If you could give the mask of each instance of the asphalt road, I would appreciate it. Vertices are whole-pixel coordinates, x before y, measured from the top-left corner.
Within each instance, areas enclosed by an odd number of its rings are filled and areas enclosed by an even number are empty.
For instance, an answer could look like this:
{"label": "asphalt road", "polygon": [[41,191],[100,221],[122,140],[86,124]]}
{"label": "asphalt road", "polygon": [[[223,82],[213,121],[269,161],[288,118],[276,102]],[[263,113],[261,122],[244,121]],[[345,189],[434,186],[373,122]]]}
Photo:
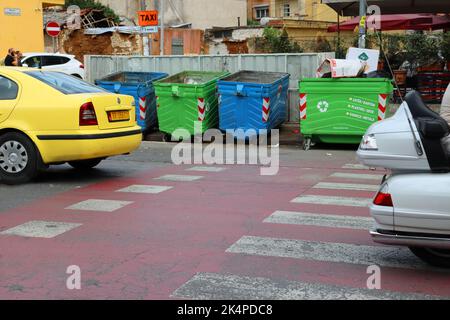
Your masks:
{"label": "asphalt road", "polygon": [[[353,149],[320,146],[305,153],[299,146],[273,147],[280,155],[280,168],[275,176],[262,176],[260,165],[236,164],[206,166],[202,164],[174,165],[170,156],[175,144],[146,143],[132,155],[107,159],[99,168],[88,173],[81,173],[66,166],[52,168],[29,184],[13,187],[0,185],[0,299],[387,299],[450,298],[449,271],[428,266],[411,254],[408,249],[383,246],[373,243],[367,231],[371,224],[367,205],[375,194],[384,171],[372,171],[357,165]],[[380,267],[380,289],[370,290],[367,285],[373,266]],[[74,266],[80,269],[80,289],[68,287],[69,272]]]}

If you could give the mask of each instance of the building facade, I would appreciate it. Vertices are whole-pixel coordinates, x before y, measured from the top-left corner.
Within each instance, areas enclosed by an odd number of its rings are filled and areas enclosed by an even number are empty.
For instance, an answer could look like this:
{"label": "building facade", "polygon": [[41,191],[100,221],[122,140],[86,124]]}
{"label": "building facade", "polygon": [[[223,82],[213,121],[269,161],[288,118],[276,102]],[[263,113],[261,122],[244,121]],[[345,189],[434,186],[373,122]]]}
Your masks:
{"label": "building facade", "polygon": [[247,0],[247,15],[249,20],[258,21],[263,18],[272,16],[271,15],[270,6],[270,0]]}
{"label": "building facade", "polygon": [[326,5],[322,4],[320,0],[270,0],[271,4],[271,9],[273,16],[278,18],[282,17],[291,18],[297,18],[301,20],[318,21],[337,22],[337,16],[336,12]]}
{"label": "building facade", "polygon": [[336,12],[326,5],[322,4],[320,0],[247,0],[248,6],[248,15],[250,20],[259,21],[262,17],[279,18],[284,18],[304,20],[315,21],[320,21],[337,22],[337,17]]}
{"label": "building facade", "polygon": [[[247,0],[164,0],[164,23],[169,27],[184,25],[188,26],[193,29],[199,29],[203,30],[213,27],[223,27],[236,26],[239,24],[243,26],[247,24]],[[122,1],[112,0],[99,0],[102,4],[107,5],[115,11],[119,15],[129,20],[133,20],[137,23],[137,13],[143,6],[149,10],[156,10],[161,11],[161,0],[146,0],[143,2],[139,0],[126,0]]]}
{"label": "building facade", "polygon": [[6,55],[8,48],[14,48],[23,52],[31,52],[29,51],[39,52],[44,51],[44,39],[43,8],[47,6],[58,5],[63,5],[65,0],[2,0],[0,3],[0,53],[2,59]]}

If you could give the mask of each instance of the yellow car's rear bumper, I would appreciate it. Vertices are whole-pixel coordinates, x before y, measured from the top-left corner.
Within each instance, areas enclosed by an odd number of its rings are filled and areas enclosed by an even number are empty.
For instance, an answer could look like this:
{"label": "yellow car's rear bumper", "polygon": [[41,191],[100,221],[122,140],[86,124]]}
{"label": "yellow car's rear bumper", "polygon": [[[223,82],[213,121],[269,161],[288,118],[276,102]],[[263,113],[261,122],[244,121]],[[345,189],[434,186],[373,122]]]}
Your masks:
{"label": "yellow car's rear bumper", "polygon": [[44,163],[47,164],[70,161],[91,159],[98,158],[103,158],[130,153],[138,148],[142,141],[142,133],[140,127],[134,127],[123,130],[115,130],[87,132],[79,132],[71,134],[55,134],[41,133],[34,135],[33,139],[39,150]]}

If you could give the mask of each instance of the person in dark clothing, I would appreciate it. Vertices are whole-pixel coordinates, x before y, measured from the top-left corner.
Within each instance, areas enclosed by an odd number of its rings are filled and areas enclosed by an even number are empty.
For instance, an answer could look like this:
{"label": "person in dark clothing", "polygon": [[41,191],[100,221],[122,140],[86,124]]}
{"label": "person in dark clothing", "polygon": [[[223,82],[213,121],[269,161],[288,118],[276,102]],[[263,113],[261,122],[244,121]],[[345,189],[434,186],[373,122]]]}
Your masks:
{"label": "person in dark clothing", "polygon": [[5,66],[16,66],[17,64],[16,60],[14,56],[15,54],[15,50],[12,48],[10,48],[4,62]]}

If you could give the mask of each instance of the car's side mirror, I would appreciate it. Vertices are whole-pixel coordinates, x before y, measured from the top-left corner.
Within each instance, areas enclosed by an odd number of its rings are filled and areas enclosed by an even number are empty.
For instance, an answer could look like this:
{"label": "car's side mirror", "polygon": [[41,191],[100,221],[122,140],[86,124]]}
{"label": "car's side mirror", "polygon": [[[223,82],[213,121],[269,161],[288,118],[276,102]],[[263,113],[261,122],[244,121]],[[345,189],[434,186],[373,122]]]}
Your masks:
{"label": "car's side mirror", "polygon": [[22,64],[22,67],[29,67],[28,64]]}

